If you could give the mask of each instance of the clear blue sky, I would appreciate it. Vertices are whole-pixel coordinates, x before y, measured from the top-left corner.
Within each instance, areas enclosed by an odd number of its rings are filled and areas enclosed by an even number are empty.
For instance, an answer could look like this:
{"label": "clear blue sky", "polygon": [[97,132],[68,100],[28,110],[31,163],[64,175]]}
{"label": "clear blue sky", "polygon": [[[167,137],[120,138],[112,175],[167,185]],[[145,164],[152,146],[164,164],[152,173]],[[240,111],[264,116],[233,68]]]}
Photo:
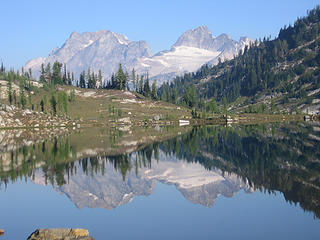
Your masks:
{"label": "clear blue sky", "polygon": [[0,9],[1,34],[0,43],[0,58],[7,67],[19,68],[29,60],[38,57],[46,57],[54,47],[60,47],[73,31],[81,32],[94,31],[105,29],[126,35],[131,40],[144,40],[148,42],[154,53],[171,47],[177,39],[184,31],[206,24],[215,36],[225,32],[237,41],[240,36],[248,36],[254,39],[270,35],[274,38],[282,26],[292,23],[300,16],[306,15],[307,10],[320,4],[320,0],[270,0],[266,1],[254,0],[226,0],[222,1],[206,0],[122,0],[115,1],[83,0],[57,0],[53,1],[39,0],[1,0]]}

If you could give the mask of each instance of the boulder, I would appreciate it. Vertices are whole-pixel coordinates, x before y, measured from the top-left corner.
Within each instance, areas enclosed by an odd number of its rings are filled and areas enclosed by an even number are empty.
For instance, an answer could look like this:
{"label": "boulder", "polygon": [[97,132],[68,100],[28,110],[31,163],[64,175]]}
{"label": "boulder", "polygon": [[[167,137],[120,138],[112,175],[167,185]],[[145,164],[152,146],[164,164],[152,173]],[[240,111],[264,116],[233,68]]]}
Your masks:
{"label": "boulder", "polygon": [[158,121],[162,119],[162,115],[160,114],[153,116],[153,120],[156,121]]}
{"label": "boulder", "polygon": [[89,234],[88,230],[84,229],[80,229],[60,228],[56,228],[54,229],[39,229],[32,233],[27,239],[30,240],[94,240],[94,238],[90,237]]}

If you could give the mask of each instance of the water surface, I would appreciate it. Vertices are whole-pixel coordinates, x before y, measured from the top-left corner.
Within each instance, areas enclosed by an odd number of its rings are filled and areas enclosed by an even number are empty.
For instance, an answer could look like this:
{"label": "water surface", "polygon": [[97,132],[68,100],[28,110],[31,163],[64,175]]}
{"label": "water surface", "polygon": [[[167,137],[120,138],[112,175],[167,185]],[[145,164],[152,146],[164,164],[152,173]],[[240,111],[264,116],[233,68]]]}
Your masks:
{"label": "water surface", "polygon": [[[1,171],[0,210],[1,214],[0,225],[7,232],[0,239],[26,239],[29,234],[38,228],[77,227],[86,228],[95,239],[236,239],[320,239],[320,206],[320,128],[318,124],[289,123],[247,126],[211,126],[177,129],[144,129],[141,136],[135,139],[139,132],[99,129],[90,129],[38,142],[6,141],[4,133],[1,143]],[[148,136],[148,141],[141,141],[143,136]]]}

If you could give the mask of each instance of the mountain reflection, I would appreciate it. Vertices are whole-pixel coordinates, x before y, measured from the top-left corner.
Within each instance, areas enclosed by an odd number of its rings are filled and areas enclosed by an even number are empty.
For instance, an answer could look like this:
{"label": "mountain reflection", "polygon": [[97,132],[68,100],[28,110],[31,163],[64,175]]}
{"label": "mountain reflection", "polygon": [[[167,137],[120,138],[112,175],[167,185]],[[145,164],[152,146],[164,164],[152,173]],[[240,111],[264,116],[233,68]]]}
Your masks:
{"label": "mountain reflection", "polygon": [[[65,194],[75,203],[78,208],[88,207],[93,208],[102,208],[111,209],[129,202],[137,196],[147,196],[153,193],[157,181],[167,184],[173,184],[182,193],[185,198],[194,203],[200,204],[211,207],[215,200],[220,194],[230,198],[238,191],[242,189],[250,191],[250,187],[234,174],[229,174],[223,176],[220,170],[207,171],[200,163],[188,163],[180,161],[173,156],[167,156],[160,150],[157,160],[152,157],[146,166],[140,162],[137,164],[139,154],[132,154],[126,164],[135,168],[136,164],[140,166],[138,173],[132,167],[126,167],[125,176],[123,178],[123,163],[119,165],[115,165],[120,159],[108,158],[86,159],[75,165],[77,173],[68,177],[68,183],[61,186],[54,186],[55,190]],[[45,176],[41,170],[35,173],[34,180],[36,183],[45,184]],[[92,171],[96,165],[103,166],[103,171]]]}
{"label": "mountain reflection", "polygon": [[248,192],[258,190],[270,192],[279,191],[283,193],[286,200],[291,203],[298,203],[304,210],[311,211],[319,218],[320,194],[320,125],[303,123],[289,124],[281,123],[250,126],[233,126],[229,127],[213,126],[195,127],[165,141],[154,141],[150,144],[133,145],[138,141],[121,139],[122,134],[116,133],[117,143],[125,142],[125,145],[118,145],[113,141],[103,146],[96,146],[103,140],[96,136],[92,147],[75,144],[77,137],[65,136],[18,148],[11,148],[1,153],[0,178],[3,184],[24,177],[29,177],[36,183],[53,185],[55,190],[65,194],[80,208],[86,207],[111,209],[130,202],[137,196],[149,196],[154,190],[157,182],[174,185],[186,199],[194,203],[211,207],[219,195],[231,197],[241,190]]}

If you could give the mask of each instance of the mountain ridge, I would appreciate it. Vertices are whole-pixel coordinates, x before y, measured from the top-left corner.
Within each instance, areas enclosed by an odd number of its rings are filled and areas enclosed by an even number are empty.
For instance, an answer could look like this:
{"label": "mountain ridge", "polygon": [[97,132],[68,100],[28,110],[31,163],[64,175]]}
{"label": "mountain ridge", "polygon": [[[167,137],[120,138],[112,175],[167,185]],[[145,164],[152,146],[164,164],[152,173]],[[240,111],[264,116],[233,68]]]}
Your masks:
{"label": "mountain ridge", "polygon": [[[83,70],[90,68],[94,71],[102,70],[105,79],[109,79],[116,70],[120,62],[126,70],[130,71],[134,68],[139,75],[148,73],[151,78],[156,78],[159,76],[160,81],[170,80],[174,76],[187,72],[194,71],[206,63],[215,64],[219,58],[223,60],[231,58],[252,41],[241,41],[241,37],[239,41],[232,40],[230,36],[226,34],[222,34],[215,38],[211,33],[207,26],[202,26],[184,32],[172,46],[169,50],[164,50],[154,54],[147,42],[142,40],[138,41],[130,41],[125,35],[106,30],[102,30],[94,32],[86,32],[80,33],[76,32],[72,32],[69,37],[61,47],[53,49],[47,58],[38,58],[28,61],[25,66],[25,69],[31,69],[35,78],[39,78],[40,72],[41,64],[47,65],[48,63],[52,64],[56,61],[66,64],[68,71],[75,72],[76,79]],[[248,39],[246,36],[242,38]]]}

